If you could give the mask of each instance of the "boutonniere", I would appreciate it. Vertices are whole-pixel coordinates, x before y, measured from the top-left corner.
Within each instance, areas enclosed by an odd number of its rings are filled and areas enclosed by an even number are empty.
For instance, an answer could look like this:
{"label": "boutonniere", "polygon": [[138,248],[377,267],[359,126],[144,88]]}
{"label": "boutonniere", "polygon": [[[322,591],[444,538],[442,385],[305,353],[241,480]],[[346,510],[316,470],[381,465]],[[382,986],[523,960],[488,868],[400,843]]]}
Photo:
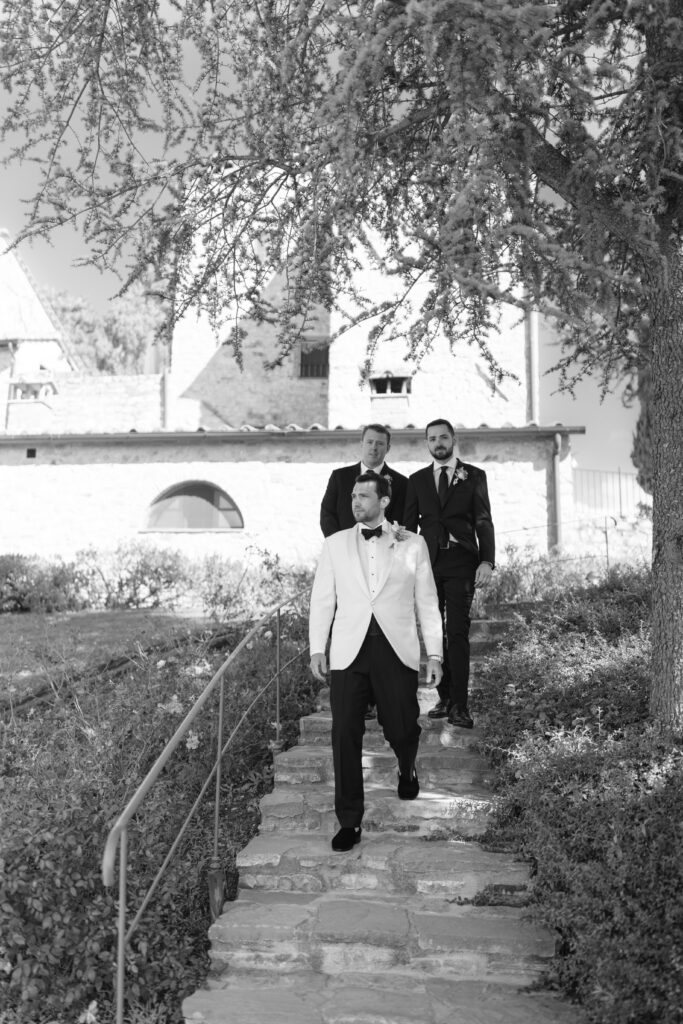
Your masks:
{"label": "boutonniere", "polygon": [[462,464],[458,464],[456,467],[453,480],[453,484],[456,485],[458,481],[464,481],[468,479],[468,474],[466,470]]}
{"label": "boutonniere", "polygon": [[392,547],[394,542],[399,543],[407,539],[409,532],[405,526],[397,523],[391,523],[390,528],[392,540]]}

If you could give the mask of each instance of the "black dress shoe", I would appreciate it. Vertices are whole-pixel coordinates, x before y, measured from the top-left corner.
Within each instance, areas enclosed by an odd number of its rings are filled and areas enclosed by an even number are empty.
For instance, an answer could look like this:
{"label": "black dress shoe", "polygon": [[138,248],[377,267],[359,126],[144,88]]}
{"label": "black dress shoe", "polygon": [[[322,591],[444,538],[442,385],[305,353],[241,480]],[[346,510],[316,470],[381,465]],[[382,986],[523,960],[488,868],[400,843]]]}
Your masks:
{"label": "black dress shoe", "polygon": [[427,713],[427,718],[436,719],[447,718],[449,711],[448,704],[444,701],[440,700]]}
{"label": "black dress shoe", "polygon": [[342,827],[335,835],[332,840],[331,845],[334,852],[345,852],[351,850],[355,844],[359,843],[361,839],[361,827]]}
{"label": "black dress shoe", "polygon": [[473,729],[473,720],[466,708],[453,708],[448,715],[448,720],[449,724],[463,728],[469,729]]}
{"label": "black dress shoe", "polygon": [[417,773],[413,770],[412,775],[403,775],[399,773],[398,786],[398,797],[403,800],[413,800],[418,796],[420,789]]}

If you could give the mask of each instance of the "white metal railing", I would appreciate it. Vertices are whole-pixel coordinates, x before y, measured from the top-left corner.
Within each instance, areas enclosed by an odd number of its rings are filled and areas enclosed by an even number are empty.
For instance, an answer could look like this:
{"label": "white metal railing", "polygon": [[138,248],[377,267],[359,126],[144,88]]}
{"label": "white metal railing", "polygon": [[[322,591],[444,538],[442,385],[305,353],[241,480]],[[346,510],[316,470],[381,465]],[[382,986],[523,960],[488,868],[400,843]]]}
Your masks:
{"label": "white metal railing", "polygon": [[626,473],[619,470],[614,472],[580,469],[573,470],[574,492],[574,506],[577,511],[584,509],[595,515],[613,515],[621,518],[637,514],[639,505],[650,505],[652,497],[639,486],[636,473]]}

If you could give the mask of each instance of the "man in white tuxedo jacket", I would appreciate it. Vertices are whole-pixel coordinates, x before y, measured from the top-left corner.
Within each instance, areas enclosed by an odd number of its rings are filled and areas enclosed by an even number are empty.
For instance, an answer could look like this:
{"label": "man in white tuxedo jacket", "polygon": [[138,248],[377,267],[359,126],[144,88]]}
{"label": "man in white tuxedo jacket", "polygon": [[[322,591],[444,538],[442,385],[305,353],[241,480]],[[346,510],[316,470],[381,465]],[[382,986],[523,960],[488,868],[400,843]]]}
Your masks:
{"label": "man in white tuxedo jacket", "polygon": [[319,681],[326,681],[327,664],[325,651],[330,631],[330,698],[332,714],[332,742],[335,778],[335,809],[341,828],[331,842],[335,851],[349,850],[360,840],[364,801],[362,770],[362,746],[368,700],[375,701],[384,736],[398,757],[398,797],[412,800],[420,793],[415,764],[420,732],[417,692],[420,651],[416,618],[416,608],[428,657],[428,675],[438,685],[442,671],[442,624],[427,546],[422,537],[403,530],[395,531],[383,516],[391,498],[389,480],[371,472],[359,474],[350,497],[356,525],[326,538],[315,577],[311,598],[310,627],[311,672]]}

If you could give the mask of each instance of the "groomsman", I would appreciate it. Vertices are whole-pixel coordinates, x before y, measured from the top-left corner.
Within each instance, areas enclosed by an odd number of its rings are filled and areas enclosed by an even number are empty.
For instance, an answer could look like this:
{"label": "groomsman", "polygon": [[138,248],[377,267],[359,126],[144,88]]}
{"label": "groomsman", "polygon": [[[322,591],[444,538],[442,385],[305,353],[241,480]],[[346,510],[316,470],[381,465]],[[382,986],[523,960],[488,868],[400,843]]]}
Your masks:
{"label": "groomsman", "polygon": [[355,523],[351,507],[351,495],[357,475],[370,471],[387,476],[391,479],[391,495],[385,518],[393,522],[402,523],[404,508],[407,478],[388,466],[385,460],[391,445],[390,429],[380,424],[369,424],[362,429],[360,451],[360,462],[333,470],[321,503],[320,524],[324,536],[328,537],[340,530],[352,527]]}
{"label": "groomsman", "polygon": [[427,714],[433,718],[447,718],[451,725],[472,729],[473,723],[468,707],[468,692],[470,665],[470,612],[475,588],[488,584],[495,564],[495,538],[485,471],[459,460],[454,428],[446,419],[437,419],[426,425],[426,442],[434,462],[408,477],[404,521],[408,530],[418,530],[427,543],[437,589],[441,613],[445,617],[444,666],[443,677],[438,688],[439,701]]}
{"label": "groomsman", "polygon": [[416,608],[428,657],[428,677],[438,684],[441,678],[442,623],[425,540],[408,531],[394,530],[384,516],[390,502],[388,480],[371,472],[358,475],[352,491],[352,508],[356,525],[326,538],[312,588],[309,630],[312,674],[322,682],[327,676],[326,645],[331,628],[330,665],[330,701],[332,713],[332,741],[335,782],[335,810],[341,827],[332,840],[333,851],[347,851],[360,841],[364,802],[362,751],[367,701],[374,698],[384,735],[398,758],[398,798],[414,800],[420,792],[415,764],[420,732],[417,692],[420,651],[416,619]]}

